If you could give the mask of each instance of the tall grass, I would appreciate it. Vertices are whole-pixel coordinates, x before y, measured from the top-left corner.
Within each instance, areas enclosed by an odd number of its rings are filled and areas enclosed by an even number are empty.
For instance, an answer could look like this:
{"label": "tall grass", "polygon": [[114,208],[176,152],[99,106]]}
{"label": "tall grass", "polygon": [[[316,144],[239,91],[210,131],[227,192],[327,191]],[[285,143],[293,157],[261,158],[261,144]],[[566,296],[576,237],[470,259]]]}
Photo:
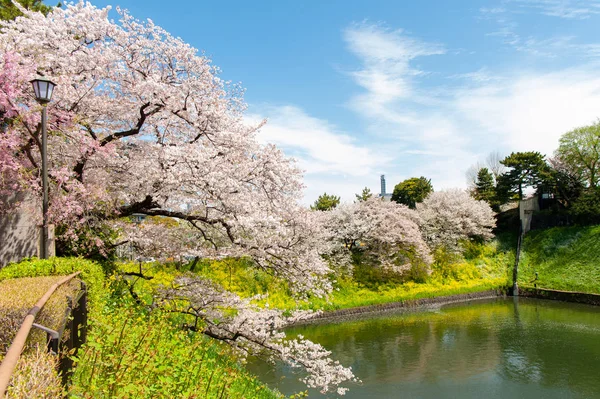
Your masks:
{"label": "tall grass", "polygon": [[196,333],[183,331],[171,322],[168,315],[157,309],[148,313],[131,304],[122,303],[115,306],[107,306],[101,315],[96,315],[95,326],[78,358],[71,388],[69,394],[71,398],[270,398],[280,397],[246,372],[234,359],[228,348],[213,342]]}

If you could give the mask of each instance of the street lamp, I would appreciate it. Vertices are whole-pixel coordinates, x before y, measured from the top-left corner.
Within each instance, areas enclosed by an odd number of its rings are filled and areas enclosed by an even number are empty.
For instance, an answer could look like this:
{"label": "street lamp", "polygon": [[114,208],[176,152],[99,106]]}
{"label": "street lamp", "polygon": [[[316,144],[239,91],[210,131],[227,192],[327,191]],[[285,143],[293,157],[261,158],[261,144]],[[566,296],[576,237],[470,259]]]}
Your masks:
{"label": "street lamp", "polygon": [[47,117],[46,106],[51,100],[54,89],[57,85],[45,77],[40,77],[31,81],[36,99],[42,106],[42,116],[41,120],[42,136],[42,146],[41,150],[42,164],[43,205],[42,244],[40,254],[42,259],[48,259],[48,180],[47,157]]}

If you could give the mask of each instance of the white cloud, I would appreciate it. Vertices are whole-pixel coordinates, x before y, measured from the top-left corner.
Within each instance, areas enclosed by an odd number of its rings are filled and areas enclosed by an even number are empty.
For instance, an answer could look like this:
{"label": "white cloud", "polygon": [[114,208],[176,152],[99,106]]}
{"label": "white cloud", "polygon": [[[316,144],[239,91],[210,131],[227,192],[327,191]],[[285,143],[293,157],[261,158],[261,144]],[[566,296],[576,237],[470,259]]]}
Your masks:
{"label": "white cloud", "polygon": [[341,131],[335,126],[326,121],[310,116],[296,106],[264,106],[259,109],[260,114],[248,115],[249,120],[257,121],[267,116],[269,122],[259,130],[258,141],[273,143],[284,150],[287,155],[295,157],[299,162],[299,166],[305,170],[305,183],[307,187],[305,195],[305,202],[310,203],[320,194],[326,191],[350,199],[365,186],[376,187],[378,176],[392,158],[385,149],[368,143],[361,143],[355,138]]}
{"label": "white cloud", "polygon": [[[423,41],[407,36],[400,30],[389,30],[377,25],[354,25],[344,32],[344,37],[350,50],[360,59],[363,69],[350,75],[357,84],[367,91],[349,100],[351,108],[364,117],[371,133],[382,132],[388,138],[395,140],[399,150],[390,172],[392,179],[388,185],[390,189],[402,179],[423,175],[432,179],[436,187],[443,188],[464,184],[464,162],[471,162],[474,156],[464,147],[468,142],[454,120],[439,110],[447,105],[446,101],[429,93],[423,93],[420,89],[417,77],[424,77],[428,75],[411,64],[416,58],[443,54],[447,53],[442,45]],[[480,76],[482,80],[484,71],[480,71]]]}
{"label": "white cloud", "polygon": [[561,135],[575,127],[591,123],[600,115],[600,75],[593,69],[567,69],[558,72],[543,74],[525,73],[501,85],[488,85],[470,90],[459,91],[453,103],[456,110],[462,117],[474,122],[475,131],[481,132],[473,138],[478,142],[487,139],[502,145],[506,151],[517,151],[537,150],[550,155],[558,145],[558,140]]}
{"label": "white cloud", "polygon": [[486,35],[501,38],[502,42],[518,51],[534,57],[561,58],[565,57],[582,58],[594,58],[600,56],[600,43],[583,43],[576,37],[570,34],[556,35],[549,37],[542,38],[526,35],[522,31],[527,28],[526,24],[521,26],[515,21],[515,16],[525,14],[531,11],[549,16],[567,19],[586,19],[600,14],[600,1],[581,0],[502,0],[503,7],[480,8],[477,19],[484,20],[494,20],[498,28]]}
{"label": "white cloud", "polygon": [[[408,36],[400,30],[385,29],[378,25],[352,25],[342,32],[349,50],[358,57],[361,67],[348,75],[363,92],[348,99],[351,110],[361,117],[365,126],[359,140],[357,131],[344,131],[328,121],[311,116],[296,106],[266,106],[257,111],[253,118],[269,117],[269,123],[260,131],[259,140],[274,143],[299,160],[300,166],[306,170],[305,182],[306,186],[305,203],[310,203],[324,192],[342,196],[348,202],[366,185],[375,193],[379,193],[379,174],[386,173],[389,193],[399,181],[415,176],[431,178],[435,189],[466,186],[465,171],[493,151],[505,154],[515,151],[539,151],[550,156],[557,146],[559,137],[573,128],[591,123],[600,116],[600,73],[588,58],[577,67],[548,72],[525,70],[500,71],[489,66],[448,76],[442,86],[425,88],[421,83],[430,75],[414,66],[416,58],[445,54],[443,45],[428,43]],[[571,51],[600,55],[600,46],[575,44],[575,38],[566,36],[540,40],[523,39],[511,30],[516,27],[506,19],[505,30],[498,34],[510,45],[535,57],[546,57]],[[491,9],[485,12],[490,15],[504,15],[505,9]]]}
{"label": "white cloud", "polygon": [[500,77],[492,73],[489,69],[484,67],[476,71],[450,75],[448,78],[453,79],[459,79],[464,80],[466,84],[473,83],[479,84],[488,82],[501,80]]}

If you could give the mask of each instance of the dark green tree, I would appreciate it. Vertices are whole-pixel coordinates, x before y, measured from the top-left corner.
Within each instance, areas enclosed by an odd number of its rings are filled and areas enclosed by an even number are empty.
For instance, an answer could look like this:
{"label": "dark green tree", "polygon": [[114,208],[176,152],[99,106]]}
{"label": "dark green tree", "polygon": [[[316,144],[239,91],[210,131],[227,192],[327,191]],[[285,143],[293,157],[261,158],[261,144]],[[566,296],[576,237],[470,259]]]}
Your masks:
{"label": "dark green tree", "polygon": [[587,224],[600,224],[600,188],[595,188],[586,188],[579,197],[575,200],[571,209],[571,213],[575,218],[578,223],[586,225]]}
{"label": "dark green tree", "polygon": [[366,187],[365,187],[360,194],[355,194],[355,195],[357,202],[362,202],[367,200],[373,196],[373,195],[370,189]]}
{"label": "dark green tree", "polygon": [[569,209],[573,204],[585,190],[585,182],[582,181],[579,175],[564,164],[559,158],[556,157],[549,160],[550,166],[545,176],[544,183],[544,192],[553,193],[555,197],[562,206]]}
{"label": "dark green tree", "polygon": [[530,152],[513,152],[500,163],[511,169],[499,176],[497,186],[498,197],[502,203],[506,202],[511,199],[523,200],[523,192],[526,187],[533,187],[537,189],[540,184],[544,181],[545,174],[547,173],[548,167],[542,154],[538,152],[528,151]]}
{"label": "dark green tree", "polygon": [[491,205],[495,202],[496,196],[496,191],[493,176],[489,169],[484,167],[478,171],[473,194],[473,197],[478,200],[483,200],[487,202]]}
{"label": "dark green tree", "polygon": [[335,208],[340,202],[340,196],[330,195],[324,193],[318,197],[318,198],[311,207],[312,210],[327,211]]}
{"label": "dark green tree", "polygon": [[[11,0],[0,0],[0,20],[11,20],[17,17],[22,15],[18,8],[13,4]],[[24,8],[29,10],[41,12],[46,15],[51,11],[52,7],[47,5],[41,0],[17,0]],[[61,6],[60,2],[57,7]]]}
{"label": "dark green tree", "polygon": [[421,202],[433,191],[433,187],[431,183],[431,180],[424,177],[414,177],[403,181],[395,186],[391,199],[392,201],[409,206],[410,208],[415,209],[417,203]]}

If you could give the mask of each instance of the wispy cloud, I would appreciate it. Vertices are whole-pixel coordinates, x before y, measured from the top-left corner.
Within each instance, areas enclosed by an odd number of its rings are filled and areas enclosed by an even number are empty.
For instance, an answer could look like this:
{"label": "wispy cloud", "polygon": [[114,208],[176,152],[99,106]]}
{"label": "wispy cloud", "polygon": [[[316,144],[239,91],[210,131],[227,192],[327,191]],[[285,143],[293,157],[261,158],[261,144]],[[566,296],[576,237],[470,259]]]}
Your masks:
{"label": "wispy cloud", "polygon": [[[468,140],[452,118],[440,111],[440,107],[446,107],[446,99],[421,89],[421,80],[427,78],[429,72],[417,68],[414,64],[419,57],[439,56],[447,53],[446,48],[438,43],[430,43],[407,35],[401,30],[391,30],[378,25],[363,24],[345,29],[344,36],[349,50],[357,56],[363,68],[359,71],[350,75],[365,92],[350,99],[349,103],[352,109],[363,117],[368,130],[382,139],[392,139],[390,145],[398,148],[397,156],[390,168],[391,172],[390,176],[397,179],[425,175],[432,178],[439,188],[462,185],[464,181],[462,166],[463,162],[471,162],[474,156],[466,148]],[[483,80],[485,71],[481,70],[478,77]]]}
{"label": "wispy cloud", "polygon": [[575,127],[591,123],[600,115],[600,78],[594,68],[570,68],[555,72],[542,74],[533,72],[522,73],[500,84],[487,84],[475,89],[458,90],[451,105],[467,126],[480,134],[473,135],[474,143],[502,143],[503,151],[516,151],[537,150],[550,155],[558,145],[558,140],[561,135]]}
{"label": "wispy cloud", "polygon": [[528,12],[539,13],[544,15],[569,19],[586,19],[596,15],[600,15],[600,1],[537,0],[502,0],[502,7],[488,8],[480,8],[477,18],[495,22],[497,28],[486,35],[493,37],[499,37],[503,44],[507,45],[522,53],[535,57],[554,58],[570,56],[581,58],[595,58],[600,56],[600,43],[583,43],[575,36],[570,34],[564,35],[554,35],[550,37],[537,37],[520,33],[524,29],[515,21],[515,16]]}
{"label": "wispy cloud", "polygon": [[524,8],[529,8],[540,12],[545,15],[567,19],[586,19],[592,16],[600,14],[600,2],[592,0],[511,0]]}
{"label": "wispy cloud", "polygon": [[396,122],[412,122],[409,116],[390,113],[387,107],[397,100],[414,96],[413,89],[413,82],[414,78],[425,73],[411,65],[411,61],[419,57],[445,54],[446,50],[442,45],[435,43],[429,43],[408,36],[401,30],[392,30],[379,25],[363,23],[354,25],[344,31],[344,38],[350,51],[361,59],[362,69],[349,73],[357,84],[367,91],[349,101],[357,111],[377,117],[387,117]]}
{"label": "wispy cloud", "polygon": [[[425,90],[417,76],[427,76],[427,71],[415,71],[412,62],[418,57],[444,54],[444,46],[437,44],[432,45],[413,38],[406,38],[401,31],[382,30],[379,26],[351,28],[351,41],[346,30],[345,35],[352,52],[357,55],[363,65],[372,65],[373,54],[366,51],[357,51],[355,43],[360,43],[360,48],[373,48],[377,60],[398,60],[400,67],[391,68],[384,64],[377,63],[377,71],[389,80],[400,79],[405,89],[394,96],[357,80],[357,84],[368,92],[351,100],[352,108],[364,118],[371,131],[385,131],[387,135],[406,144],[396,159],[390,164],[396,168],[395,173],[404,177],[423,175],[430,177],[438,188],[464,186],[466,169],[492,151],[507,153],[514,151],[538,150],[550,155],[557,145],[560,135],[577,126],[588,124],[600,115],[600,77],[593,66],[564,69],[550,73],[532,70],[495,71],[485,67],[478,70],[448,76],[450,82],[460,80],[460,85],[437,90],[429,85]],[[519,40],[519,46],[528,47],[532,55],[535,48],[546,48],[557,51],[567,48],[576,51],[572,36],[543,41]],[[410,157],[410,162],[402,162],[402,157]],[[400,48],[402,57],[394,58]],[[597,47],[591,46],[588,51],[598,51]],[[549,56],[540,52],[537,57]]]}
{"label": "wispy cloud", "polygon": [[495,74],[487,68],[483,67],[478,70],[459,74],[455,74],[448,76],[449,79],[458,80],[463,80],[466,84],[473,83],[478,84],[495,81],[501,80],[501,77]]}

